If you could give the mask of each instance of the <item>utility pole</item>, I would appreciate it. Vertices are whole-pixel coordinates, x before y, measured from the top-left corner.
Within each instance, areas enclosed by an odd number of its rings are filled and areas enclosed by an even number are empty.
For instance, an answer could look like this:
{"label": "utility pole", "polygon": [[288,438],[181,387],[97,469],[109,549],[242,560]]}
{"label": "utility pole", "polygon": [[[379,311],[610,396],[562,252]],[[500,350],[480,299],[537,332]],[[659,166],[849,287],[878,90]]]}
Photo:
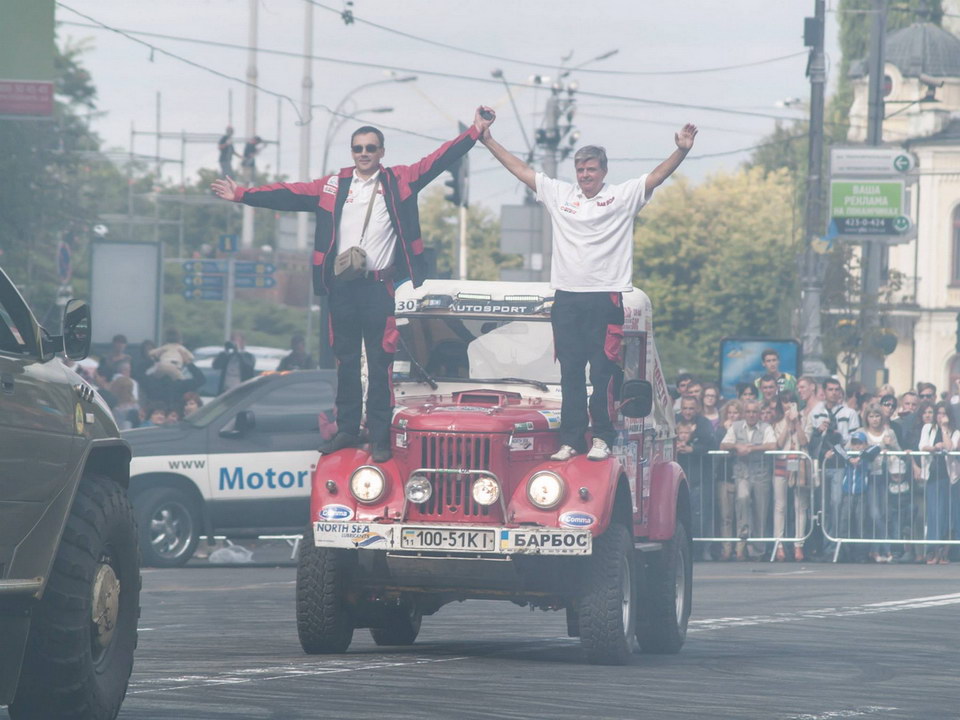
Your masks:
{"label": "utility pole", "polygon": [[[258,4],[259,0],[249,0],[248,57],[248,63],[246,73],[246,127],[247,141],[256,135],[256,116],[257,104],[256,85],[258,76],[257,67]],[[246,248],[252,247],[254,242],[254,207],[243,205],[241,247]]]}
{"label": "utility pole", "polygon": [[[559,97],[560,88],[554,86],[546,103],[544,127],[538,134],[538,144],[541,144],[544,150],[542,164],[544,174],[551,178],[557,178],[557,149],[560,139],[559,123],[560,109]],[[542,266],[540,272],[540,280],[549,282],[552,257],[552,221],[545,206],[542,210],[544,216],[541,229],[541,248]]]}
{"label": "utility pole", "polygon": [[815,17],[805,19],[805,44],[811,47],[807,71],[811,87],[808,158],[804,236],[804,247],[802,282],[801,323],[803,358],[803,374],[822,377],[828,374],[823,358],[821,327],[821,317],[823,258],[813,250],[813,240],[823,232],[822,204],[823,190],[824,97],[826,80],[824,46],[825,0],[815,0]]}
{"label": "utility pole", "polygon": [[[300,144],[299,169],[300,181],[307,183],[310,179],[310,152],[312,115],[311,111],[313,83],[312,78],[313,30],[313,4],[309,2],[304,2],[304,55],[303,76],[301,86],[301,109]],[[304,213],[297,213],[297,250],[305,250],[308,246],[308,215]],[[308,300],[308,318],[310,303]],[[312,299],[312,290],[309,297]]]}
{"label": "utility pole", "polygon": [[[880,375],[884,366],[883,357],[873,340],[879,325],[879,314],[878,309],[881,274],[881,257],[883,248],[878,239],[865,239],[861,246],[861,300],[862,306],[860,380],[869,388],[877,388],[881,382]],[[873,21],[870,42],[867,145],[874,146],[881,145],[884,113],[883,88],[884,84],[885,40],[888,5],[889,0],[873,0]]]}

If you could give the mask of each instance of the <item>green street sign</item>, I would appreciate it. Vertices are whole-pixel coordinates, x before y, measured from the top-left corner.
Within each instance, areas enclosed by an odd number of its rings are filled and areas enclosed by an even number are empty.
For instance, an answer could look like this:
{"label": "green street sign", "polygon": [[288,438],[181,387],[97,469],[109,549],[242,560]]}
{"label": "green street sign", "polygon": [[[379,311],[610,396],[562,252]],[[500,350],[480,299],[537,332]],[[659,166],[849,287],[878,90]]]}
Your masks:
{"label": "green street sign", "polygon": [[831,181],[830,203],[830,218],[898,218],[906,214],[904,204],[904,181],[841,180]]}
{"label": "green street sign", "polygon": [[893,168],[900,172],[906,172],[911,169],[912,163],[911,158],[904,154],[902,154],[895,157],[893,163]]}

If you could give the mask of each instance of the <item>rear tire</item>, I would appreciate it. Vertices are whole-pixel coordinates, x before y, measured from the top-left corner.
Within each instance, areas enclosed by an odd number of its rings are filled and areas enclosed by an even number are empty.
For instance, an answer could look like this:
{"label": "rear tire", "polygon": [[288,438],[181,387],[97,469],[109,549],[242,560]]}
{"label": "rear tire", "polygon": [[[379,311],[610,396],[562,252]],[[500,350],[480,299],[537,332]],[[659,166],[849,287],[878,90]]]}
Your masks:
{"label": "rear tire", "polygon": [[636,626],[636,636],[642,652],[658,654],[673,654],[679,652],[685,641],[687,627],[692,605],[692,558],[691,539],[683,521],[678,516],[673,538],[664,544],[661,551],[647,554],[645,570],[639,591],[638,614]]}
{"label": "rear tire", "polygon": [[32,720],[38,718],[74,718],[78,720],[111,720],[116,717],[126,693],[136,647],[141,582],[136,528],[130,504],[122,488],[104,475],[87,474],[82,478],[41,600],[34,611],[19,686],[8,712],[13,720]]}
{"label": "rear tire", "polygon": [[388,608],[386,614],[386,621],[383,627],[375,627],[370,629],[371,635],[375,643],[379,646],[408,646],[414,644],[420,630],[422,621],[422,614],[413,602],[406,600]]}
{"label": "rear tire", "polygon": [[625,664],[631,655],[634,641],[636,608],[634,553],[632,538],[628,529],[620,524],[611,524],[605,533],[595,540],[583,589],[578,605],[580,639],[588,660],[594,664]]}
{"label": "rear tire", "polygon": [[158,487],[147,490],[138,496],[135,501],[140,537],[140,546],[144,564],[156,567],[178,567],[187,563],[194,554],[199,540],[201,524],[200,516],[193,499],[181,490],[170,487]]}
{"label": "rear tire", "polygon": [[351,643],[354,629],[346,598],[349,581],[349,553],[354,551],[315,547],[312,528],[305,532],[299,547],[296,590],[296,612],[298,636],[304,652],[308,654],[344,653]]}

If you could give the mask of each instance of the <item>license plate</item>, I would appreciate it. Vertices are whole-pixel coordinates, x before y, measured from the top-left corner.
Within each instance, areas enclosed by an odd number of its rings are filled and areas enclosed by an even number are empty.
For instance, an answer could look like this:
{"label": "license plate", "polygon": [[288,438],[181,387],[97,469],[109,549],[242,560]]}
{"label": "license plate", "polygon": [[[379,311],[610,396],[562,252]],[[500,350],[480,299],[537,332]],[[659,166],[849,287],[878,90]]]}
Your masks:
{"label": "license plate", "polygon": [[495,530],[462,529],[450,528],[426,528],[403,528],[401,536],[401,549],[452,551],[493,551],[495,547]]}

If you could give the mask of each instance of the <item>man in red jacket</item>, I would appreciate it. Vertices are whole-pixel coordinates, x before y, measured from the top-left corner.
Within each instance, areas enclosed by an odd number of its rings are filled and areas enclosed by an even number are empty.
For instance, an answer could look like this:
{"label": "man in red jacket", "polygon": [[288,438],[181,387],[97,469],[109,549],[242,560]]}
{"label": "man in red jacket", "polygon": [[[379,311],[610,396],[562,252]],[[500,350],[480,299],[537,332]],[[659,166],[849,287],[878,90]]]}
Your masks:
{"label": "man in red jacket", "polygon": [[[414,164],[385,167],[380,163],[385,154],[383,132],[371,126],[360,127],[350,136],[354,166],[310,182],[273,184],[252,188],[241,187],[229,177],[212,182],[212,190],[223,199],[276,210],[313,211],[316,218],[315,247],[313,255],[313,282],[315,295],[329,295],[333,350],[338,364],[337,434],[320,447],[326,453],[358,445],[362,406],[360,370],[361,345],[365,345],[368,371],[367,420],[373,462],[385,462],[391,458],[389,431],[393,407],[391,372],[398,336],[394,316],[394,288],[409,278],[418,287],[424,279],[423,246],[420,231],[417,195],[423,188],[470,150],[493,121],[482,118],[478,107],[472,127]],[[334,276],[334,258],[352,246],[360,246],[366,255],[364,274],[347,281]]]}

